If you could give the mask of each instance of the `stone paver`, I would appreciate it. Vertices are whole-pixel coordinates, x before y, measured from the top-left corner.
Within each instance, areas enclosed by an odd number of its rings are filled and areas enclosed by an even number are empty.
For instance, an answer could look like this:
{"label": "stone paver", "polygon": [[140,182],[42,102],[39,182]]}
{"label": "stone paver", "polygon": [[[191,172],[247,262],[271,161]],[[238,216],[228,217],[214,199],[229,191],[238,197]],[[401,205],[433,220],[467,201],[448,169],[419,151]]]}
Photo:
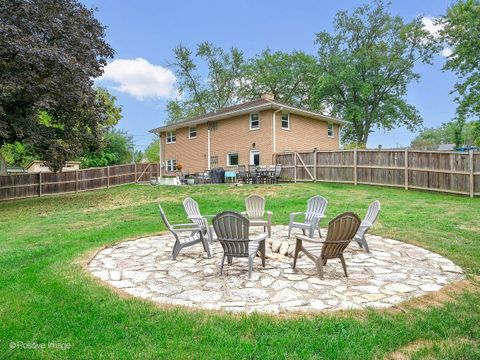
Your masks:
{"label": "stone paver", "polygon": [[219,263],[222,253],[221,245],[216,242],[212,245],[212,258],[208,259],[201,245],[183,249],[175,262],[170,257],[174,239],[170,234],[128,241],[102,250],[88,264],[93,275],[134,296],[166,304],[208,309],[250,313],[255,312],[273,313],[288,312],[328,311],[342,309],[383,308],[391,306],[413,297],[438,290],[448,283],[465,278],[462,270],[451,261],[439,255],[418,247],[398,241],[371,235],[366,235],[372,254],[367,254],[354,243],[347,248],[345,255],[349,277],[345,279],[340,262],[336,259],[329,261],[324,269],[325,279],[318,279],[313,262],[305,257],[298,258],[296,270],[291,268],[292,258],[270,251],[271,243],[275,246],[286,241],[287,226],[273,226],[272,231],[272,240],[268,241],[266,267],[262,269],[260,258],[255,259],[253,277],[248,280],[247,259],[234,259],[232,266],[225,264],[223,277],[219,275]]}

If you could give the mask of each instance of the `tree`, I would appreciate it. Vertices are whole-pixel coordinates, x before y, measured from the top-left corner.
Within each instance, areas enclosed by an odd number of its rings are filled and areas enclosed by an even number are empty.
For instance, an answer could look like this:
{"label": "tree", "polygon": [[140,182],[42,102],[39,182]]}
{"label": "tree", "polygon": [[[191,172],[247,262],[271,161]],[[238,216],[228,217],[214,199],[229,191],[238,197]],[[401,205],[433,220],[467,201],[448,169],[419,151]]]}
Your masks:
{"label": "tree", "polygon": [[5,144],[0,147],[0,157],[3,157],[8,165],[18,166],[22,167],[26,167],[32,160],[35,160],[35,156],[31,149],[20,142],[16,141],[17,142]]}
{"label": "tree", "polygon": [[148,161],[154,163],[158,163],[159,161],[159,143],[158,139],[154,139],[148,146],[145,150],[144,154]]}
{"label": "tree", "polygon": [[101,75],[107,59],[113,57],[114,51],[105,41],[105,28],[95,19],[93,11],[88,9],[77,0],[11,0],[0,2],[0,95],[0,146],[18,141],[28,146],[43,159],[52,170],[57,171],[61,169],[65,160],[79,156],[85,146],[95,147],[99,145],[104,127],[110,124],[111,120],[105,107],[105,102],[99,99],[93,85],[93,79]]}
{"label": "tree", "polygon": [[420,60],[429,64],[433,54],[439,50],[433,38],[423,27],[419,17],[406,24],[400,16],[392,16],[383,1],[375,1],[374,5],[365,5],[354,9],[351,15],[344,11],[337,12],[334,22],[334,35],[324,31],[317,34],[316,39],[318,46],[318,63],[321,70],[313,101],[331,109],[332,114],[339,116],[352,123],[351,127],[346,127],[343,132],[344,140],[366,145],[370,133],[376,128],[390,130],[399,126],[405,126],[412,131],[423,123],[417,108],[406,102],[407,85],[420,77],[414,70],[414,64]]}
{"label": "tree", "polygon": [[100,86],[95,88],[96,94],[96,101],[102,104],[105,112],[106,120],[103,125],[109,128],[111,128],[118,124],[122,117],[122,107],[116,104],[117,98],[108,92],[108,90]]}
{"label": "tree", "polygon": [[168,115],[167,122],[172,122],[182,118],[205,114],[233,104],[238,101],[237,96],[238,90],[240,83],[242,68],[244,61],[243,54],[238,49],[233,48],[228,52],[207,42],[198,45],[195,55],[198,59],[204,62],[207,68],[207,81],[203,81],[200,75],[197,73],[198,69],[193,59],[191,50],[181,45],[177,46],[174,50],[175,60],[172,65],[177,77],[177,82],[178,90],[185,100],[176,100],[172,101],[167,104],[167,111]]}
{"label": "tree", "polygon": [[416,148],[432,150],[437,149],[439,144],[453,144],[457,147],[466,146],[480,146],[480,121],[476,121],[466,122],[461,119],[457,119],[457,120],[442,124],[439,128],[431,128],[423,130],[411,143],[411,147]]}
{"label": "tree", "polygon": [[453,71],[459,78],[454,87],[454,92],[458,94],[455,100],[458,104],[457,112],[457,116],[464,117],[471,115],[478,117],[480,116],[480,64],[478,60],[480,48],[480,0],[460,0],[453,4],[447,11],[446,15],[440,19],[441,30],[440,33],[441,39],[452,51],[445,64],[443,71]]}
{"label": "tree", "polygon": [[130,163],[134,161],[139,161],[139,159],[142,155],[138,153],[135,149],[133,137],[126,132],[125,131],[113,129],[108,131],[106,134],[100,149],[96,151],[86,151],[81,158],[81,164],[82,168],[94,167],[98,167]]}
{"label": "tree", "polygon": [[307,108],[311,106],[311,91],[317,79],[316,72],[317,70],[315,57],[302,52],[296,51],[290,54],[282,52],[272,52],[268,48],[260,54],[249,60],[244,67],[242,86],[241,92],[243,96],[248,99],[253,99],[258,98],[265,93],[272,93],[278,101],[292,105]]}

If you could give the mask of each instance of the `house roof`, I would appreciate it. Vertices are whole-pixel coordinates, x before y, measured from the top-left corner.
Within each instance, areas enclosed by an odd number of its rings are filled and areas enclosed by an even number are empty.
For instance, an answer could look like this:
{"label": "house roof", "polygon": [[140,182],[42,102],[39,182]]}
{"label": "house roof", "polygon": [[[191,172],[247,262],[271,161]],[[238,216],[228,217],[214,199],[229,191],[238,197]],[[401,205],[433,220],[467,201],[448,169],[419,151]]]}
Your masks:
{"label": "house roof", "polygon": [[350,123],[347,121],[319,113],[310,111],[271,100],[261,98],[259,99],[232,106],[226,107],[215,112],[205,114],[180,121],[150,130],[151,133],[158,133],[166,131],[171,131],[188,126],[194,126],[212,121],[216,121],[240,115],[249,113],[253,111],[259,111],[272,109],[277,110],[285,110],[297,114],[320,120],[336,123],[341,125]]}

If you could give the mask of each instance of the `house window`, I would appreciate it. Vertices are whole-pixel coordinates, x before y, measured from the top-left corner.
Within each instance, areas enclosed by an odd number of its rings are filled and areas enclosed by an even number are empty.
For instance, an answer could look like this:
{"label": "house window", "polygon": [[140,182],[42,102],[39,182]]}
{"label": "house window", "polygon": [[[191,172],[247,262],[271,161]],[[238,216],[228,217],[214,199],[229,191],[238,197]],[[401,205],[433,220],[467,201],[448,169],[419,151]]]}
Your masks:
{"label": "house window", "polygon": [[260,124],[259,115],[258,113],[252,113],[254,114],[250,114],[250,130],[255,130],[260,128]]}
{"label": "house window", "polygon": [[195,127],[189,127],[189,139],[193,139],[197,137],[197,128]]}
{"label": "house window", "polygon": [[210,164],[213,165],[217,165],[218,163],[218,156],[214,156],[212,155],[210,159]]}
{"label": "house window", "polygon": [[170,172],[172,172],[176,171],[176,167],[177,163],[175,159],[171,159],[166,161],[166,170]]}
{"label": "house window", "polygon": [[327,133],[328,137],[334,137],[334,126],[332,122],[329,122],[328,124],[328,128]]}
{"label": "house window", "polygon": [[171,132],[167,132],[166,139],[166,143],[168,144],[175,143],[176,141],[176,132],[174,131],[169,131]]}
{"label": "house window", "polygon": [[290,122],[289,115],[288,113],[284,113],[283,115],[282,113],[281,125],[282,129],[290,129]]}
{"label": "house window", "polygon": [[227,156],[227,165],[230,166],[237,166],[239,162],[239,158],[238,153],[228,153]]}

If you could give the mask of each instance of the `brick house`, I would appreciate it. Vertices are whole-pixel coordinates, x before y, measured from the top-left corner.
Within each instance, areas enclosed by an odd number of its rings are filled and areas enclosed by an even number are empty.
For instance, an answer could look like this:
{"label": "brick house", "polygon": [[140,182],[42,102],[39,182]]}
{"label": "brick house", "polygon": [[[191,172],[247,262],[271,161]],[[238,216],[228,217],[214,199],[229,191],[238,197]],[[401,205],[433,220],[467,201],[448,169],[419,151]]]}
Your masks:
{"label": "brick house", "polygon": [[229,168],[237,165],[258,164],[274,164],[274,153],[297,150],[335,150],[340,148],[340,128],[346,121],[277,102],[270,94],[265,94],[259,99],[224,108],[214,113],[207,114],[170,124],[151,130],[151,132],[160,136],[160,162],[165,164],[165,172],[171,172],[175,170],[177,164],[182,164],[184,172],[191,173],[200,172],[217,167]]}

